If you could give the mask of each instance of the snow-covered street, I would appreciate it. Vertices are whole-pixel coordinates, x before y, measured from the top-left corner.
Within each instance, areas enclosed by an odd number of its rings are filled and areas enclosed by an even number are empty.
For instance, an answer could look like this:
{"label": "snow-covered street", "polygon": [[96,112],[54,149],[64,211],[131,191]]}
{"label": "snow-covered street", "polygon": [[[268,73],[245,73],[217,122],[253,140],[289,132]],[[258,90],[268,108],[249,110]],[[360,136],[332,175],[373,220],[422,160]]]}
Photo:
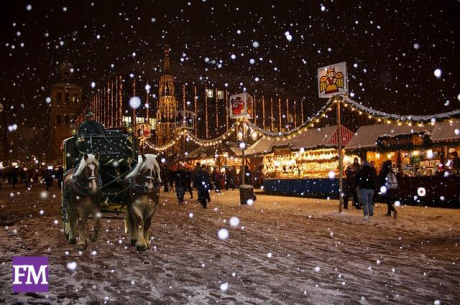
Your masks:
{"label": "snow-covered street", "polygon": [[[69,245],[62,234],[58,191],[55,187],[46,193],[43,186],[35,185],[29,193],[22,185],[14,190],[5,185],[0,193],[1,239],[0,261],[0,304],[102,304],[175,304],[382,304],[387,303],[410,304],[455,304],[460,298],[460,247],[459,210],[404,206],[398,207],[398,219],[385,217],[386,205],[377,204],[374,220],[363,222],[361,211],[352,208],[339,215],[336,201],[260,195],[252,206],[238,206],[239,194],[237,190],[212,195],[208,210],[203,210],[194,198],[182,206],[177,205],[173,192],[161,193],[161,208],[153,218],[151,249],[139,254],[129,243],[129,236],[124,233],[122,216],[107,214],[110,218],[103,219],[100,239],[95,243],[90,243],[86,252],[79,253],[74,245]],[[12,256],[48,256],[50,266],[50,291],[42,294],[12,294]],[[218,238],[220,229],[228,229],[228,239]]]}

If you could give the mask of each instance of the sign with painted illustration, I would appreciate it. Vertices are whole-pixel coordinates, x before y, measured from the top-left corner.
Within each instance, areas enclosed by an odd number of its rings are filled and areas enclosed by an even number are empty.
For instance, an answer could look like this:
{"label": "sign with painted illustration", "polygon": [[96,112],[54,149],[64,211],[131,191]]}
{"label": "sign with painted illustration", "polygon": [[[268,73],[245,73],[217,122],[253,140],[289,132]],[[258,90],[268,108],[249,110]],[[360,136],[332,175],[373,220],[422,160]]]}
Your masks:
{"label": "sign with painted illustration", "polygon": [[246,93],[242,93],[230,96],[229,101],[229,118],[235,118],[246,117],[252,119],[253,117],[253,106],[254,101],[252,96],[245,92]]}
{"label": "sign with painted illustration", "polygon": [[176,111],[175,115],[175,119],[176,127],[179,128],[183,128],[192,129],[194,128],[195,114],[194,112],[186,110],[179,110],[181,111]]}
{"label": "sign with painted illustration", "polygon": [[339,63],[319,68],[318,71],[318,88],[319,98],[329,98],[336,95],[341,94],[348,94],[348,77],[346,65],[346,62]]}
{"label": "sign with painted illustration", "polygon": [[136,133],[139,138],[140,137],[151,138],[151,126],[148,124],[139,124],[138,126],[137,124]]}

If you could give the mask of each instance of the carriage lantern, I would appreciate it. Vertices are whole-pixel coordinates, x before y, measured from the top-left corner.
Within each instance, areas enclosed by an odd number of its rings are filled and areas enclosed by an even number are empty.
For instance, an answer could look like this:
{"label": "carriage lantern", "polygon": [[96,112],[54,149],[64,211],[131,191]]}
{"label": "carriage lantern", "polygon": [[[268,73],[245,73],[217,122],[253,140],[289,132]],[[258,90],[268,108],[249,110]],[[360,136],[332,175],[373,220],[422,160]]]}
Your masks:
{"label": "carriage lantern", "polygon": [[77,130],[75,126],[76,125],[71,124],[73,125],[70,125],[71,133],[73,136],[77,134]]}

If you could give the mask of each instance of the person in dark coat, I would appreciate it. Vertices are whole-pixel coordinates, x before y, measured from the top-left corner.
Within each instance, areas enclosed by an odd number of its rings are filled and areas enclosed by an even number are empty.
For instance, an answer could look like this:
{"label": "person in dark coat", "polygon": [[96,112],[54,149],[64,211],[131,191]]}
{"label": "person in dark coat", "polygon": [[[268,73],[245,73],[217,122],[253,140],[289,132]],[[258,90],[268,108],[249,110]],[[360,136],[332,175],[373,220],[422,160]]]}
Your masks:
{"label": "person in dark coat", "polygon": [[200,162],[197,162],[195,168],[192,170],[191,175],[191,179],[194,185],[192,186],[195,188],[197,188],[196,181],[196,175],[197,175],[200,170],[201,172],[201,166]]}
{"label": "person in dark coat", "polygon": [[215,168],[212,173],[211,175],[212,183],[213,183],[215,188],[215,192],[218,193],[221,191],[221,174],[218,168]]}
{"label": "person in dark coat", "polygon": [[251,170],[250,171],[249,166],[246,165],[244,171],[245,178],[244,179],[244,183],[249,185],[253,185],[253,176]]}
{"label": "person in dark coat", "polygon": [[345,171],[346,179],[345,184],[343,201],[345,210],[346,209],[348,209],[348,202],[350,197],[352,197],[352,201],[353,205],[354,206],[358,209],[361,209],[360,204],[358,199],[357,188],[356,184],[355,183],[355,179],[357,172],[354,171],[354,167],[350,164],[346,169]]}
{"label": "person in dark coat", "polygon": [[49,187],[52,187],[53,183],[53,179],[54,179],[52,170],[49,170],[49,169],[45,171],[45,180],[46,190],[49,190]]}
{"label": "person in dark coat", "polygon": [[103,125],[96,121],[95,118],[94,113],[90,111],[90,112],[87,113],[86,117],[86,121],[80,125],[78,132],[78,137],[83,137],[93,135],[106,135],[105,129],[104,129]]}
{"label": "person in dark coat", "polygon": [[11,183],[13,187],[14,188],[16,187],[14,186],[18,183],[18,179],[19,173],[18,175],[18,170],[17,168],[13,168],[12,170],[11,168],[10,175],[11,179]]}
{"label": "person in dark coat", "polygon": [[228,172],[226,176],[227,179],[226,184],[226,190],[228,190],[230,188],[232,188],[233,191],[235,189],[236,175],[236,169],[234,165],[231,169],[228,169]]}
{"label": "person in dark coat", "polygon": [[189,169],[185,169],[185,191],[188,191],[190,194],[190,199],[193,199],[193,195],[192,180],[192,174],[190,170]]}
{"label": "person in dark coat", "polygon": [[376,188],[377,182],[377,178],[368,161],[364,161],[361,169],[356,176],[355,182],[359,188],[359,193],[362,205],[363,205],[364,216],[364,220],[368,221],[368,217],[373,217],[373,198],[374,192]]}
{"label": "person in dark coat", "polygon": [[210,200],[209,191],[211,190],[210,183],[210,176],[206,168],[207,167],[204,163],[198,172],[197,172],[196,176],[195,185],[197,186],[198,192],[198,200],[205,210],[207,208],[207,204]]}
{"label": "person in dark coat", "polygon": [[160,175],[163,183],[164,183],[164,192],[168,192],[169,191],[169,187],[170,181],[169,182],[170,176],[169,168],[164,164],[162,164],[161,169]]}
{"label": "person in dark coat", "polygon": [[178,204],[182,204],[184,203],[184,199],[186,183],[186,173],[183,168],[182,164],[178,163],[177,168],[173,173],[173,178],[175,186],[176,195],[178,200]]}

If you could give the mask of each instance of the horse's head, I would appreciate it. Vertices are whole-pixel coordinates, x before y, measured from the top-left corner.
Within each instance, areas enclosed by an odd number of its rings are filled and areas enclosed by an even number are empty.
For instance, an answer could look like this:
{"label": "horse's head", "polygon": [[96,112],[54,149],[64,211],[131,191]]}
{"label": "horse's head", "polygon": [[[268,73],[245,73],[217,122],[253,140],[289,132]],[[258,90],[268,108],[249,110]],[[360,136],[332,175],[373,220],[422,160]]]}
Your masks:
{"label": "horse's head", "polygon": [[84,185],[88,189],[91,194],[96,194],[98,190],[98,183],[99,159],[99,153],[96,153],[96,155],[88,154],[85,153],[75,174],[79,179],[80,183]]}
{"label": "horse's head", "polygon": [[156,159],[156,155],[148,154],[142,155],[139,159],[142,163],[138,172],[136,181],[143,187],[146,192],[151,192],[158,187],[161,182],[159,165]]}

